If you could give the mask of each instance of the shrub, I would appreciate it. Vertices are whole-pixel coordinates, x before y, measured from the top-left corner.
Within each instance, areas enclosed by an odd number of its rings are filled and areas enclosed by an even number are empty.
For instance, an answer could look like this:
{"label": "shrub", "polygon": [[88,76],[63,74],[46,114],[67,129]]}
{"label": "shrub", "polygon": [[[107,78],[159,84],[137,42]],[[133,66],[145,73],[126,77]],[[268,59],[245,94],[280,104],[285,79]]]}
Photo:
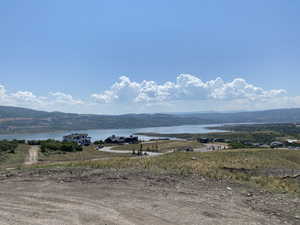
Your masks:
{"label": "shrub", "polygon": [[253,147],[252,146],[246,145],[242,143],[238,142],[231,142],[230,145],[231,148],[234,149],[249,148]]}
{"label": "shrub", "polygon": [[26,142],[30,145],[40,145],[41,143],[41,141],[39,140],[29,140]]}
{"label": "shrub", "polygon": [[40,142],[41,146],[41,152],[48,154],[60,154],[68,152],[71,152],[82,151],[82,147],[77,144],[78,143],[66,142],[62,142],[54,140],[45,140],[47,141],[42,141]]}
{"label": "shrub", "polygon": [[101,140],[98,140],[93,143],[96,145],[103,145],[105,143]]}
{"label": "shrub", "polygon": [[0,160],[3,160],[5,158],[6,154],[11,153],[15,153],[15,149],[17,148],[18,144],[18,143],[14,141],[10,141],[2,140],[4,141],[0,141]]}

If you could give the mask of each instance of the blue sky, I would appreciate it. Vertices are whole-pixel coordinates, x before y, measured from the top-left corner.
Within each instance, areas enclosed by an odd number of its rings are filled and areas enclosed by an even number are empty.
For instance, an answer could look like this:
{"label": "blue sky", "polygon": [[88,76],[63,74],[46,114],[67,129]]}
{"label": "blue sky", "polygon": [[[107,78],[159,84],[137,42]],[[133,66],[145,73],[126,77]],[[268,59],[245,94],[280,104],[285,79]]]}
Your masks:
{"label": "blue sky", "polygon": [[[225,110],[250,110],[300,106],[300,95],[298,85],[300,81],[300,13],[300,2],[293,0],[254,0],[250,1],[228,0],[187,0],[154,0],[150,1],[132,0],[91,0],[87,1],[65,0],[10,0],[0,2],[0,85],[0,104],[21,106],[39,109],[91,113],[104,113],[151,112]],[[219,76],[223,81],[223,85],[210,85],[208,81],[215,81]],[[238,78],[243,79],[245,83],[236,87],[234,81]],[[183,79],[188,79],[184,85],[177,82]],[[143,83],[144,79],[155,84]],[[119,80],[122,75],[129,79]],[[189,76],[180,76],[180,74],[189,74]],[[171,87],[164,84],[171,82]]]}

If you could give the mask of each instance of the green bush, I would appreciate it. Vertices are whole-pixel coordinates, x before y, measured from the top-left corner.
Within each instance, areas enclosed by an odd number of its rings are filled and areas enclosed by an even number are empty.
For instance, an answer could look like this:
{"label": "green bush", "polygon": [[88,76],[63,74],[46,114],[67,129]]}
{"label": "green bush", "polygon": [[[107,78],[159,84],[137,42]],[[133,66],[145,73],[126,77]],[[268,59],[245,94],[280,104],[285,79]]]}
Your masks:
{"label": "green bush", "polygon": [[50,154],[62,154],[67,152],[71,152],[82,151],[82,147],[77,144],[78,143],[66,142],[62,142],[54,140],[48,140],[44,141],[40,141],[41,148],[41,152],[43,153]]}
{"label": "green bush", "polygon": [[5,141],[0,141],[0,153],[14,153],[15,150],[18,144],[16,143],[18,142],[13,141],[9,141],[3,140]]}
{"label": "green bush", "polygon": [[2,140],[4,141],[0,141],[0,161],[4,160],[6,158],[7,154],[10,154],[15,153],[15,149],[17,148],[18,144],[16,141],[12,141]]}
{"label": "green bush", "polygon": [[37,140],[29,140],[26,142],[30,145],[40,145],[41,143],[41,141]]}
{"label": "green bush", "polygon": [[105,143],[101,140],[98,140],[93,143],[96,145],[103,145]]}
{"label": "green bush", "polygon": [[251,148],[253,146],[246,145],[242,143],[238,142],[234,142],[230,143],[230,148],[235,149],[247,148]]}

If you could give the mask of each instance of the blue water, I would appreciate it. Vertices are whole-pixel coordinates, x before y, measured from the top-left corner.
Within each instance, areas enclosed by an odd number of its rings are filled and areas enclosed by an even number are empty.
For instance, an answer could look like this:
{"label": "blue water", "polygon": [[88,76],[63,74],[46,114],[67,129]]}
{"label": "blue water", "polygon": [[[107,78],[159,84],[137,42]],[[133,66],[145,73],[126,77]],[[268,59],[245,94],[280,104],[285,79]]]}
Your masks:
{"label": "blue water", "polygon": [[[18,134],[0,135],[0,140],[6,139],[9,140],[15,139],[36,140],[44,140],[49,139],[62,140],[62,137],[68,134],[73,133],[87,133],[91,138],[92,136],[92,141],[99,140],[103,140],[109,136],[113,135],[122,136],[127,136],[131,135],[135,133],[144,133],[149,132],[160,133],[164,134],[165,133],[203,133],[220,132],[220,130],[214,130],[208,129],[205,127],[219,126],[224,124],[215,124],[211,125],[185,125],[181,126],[163,127],[138,128],[128,129],[105,129],[83,130],[66,131],[52,132],[24,134]],[[154,138],[152,137],[143,136],[139,135],[139,138],[143,140],[148,140]]]}

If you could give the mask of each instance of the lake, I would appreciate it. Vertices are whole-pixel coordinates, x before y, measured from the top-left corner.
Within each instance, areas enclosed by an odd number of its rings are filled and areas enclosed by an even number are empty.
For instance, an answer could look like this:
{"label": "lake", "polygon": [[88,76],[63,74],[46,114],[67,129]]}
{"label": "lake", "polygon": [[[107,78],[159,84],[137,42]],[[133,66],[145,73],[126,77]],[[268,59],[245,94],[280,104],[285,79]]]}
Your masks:
{"label": "lake", "polygon": [[[6,139],[9,140],[15,139],[36,140],[44,140],[49,139],[62,140],[62,137],[68,134],[73,133],[87,133],[91,137],[93,141],[98,140],[103,140],[112,135],[123,136],[127,136],[131,135],[135,133],[147,133],[151,132],[156,133],[203,133],[220,132],[220,130],[207,129],[207,127],[220,126],[225,124],[211,124],[209,125],[185,125],[181,126],[161,127],[138,128],[126,129],[104,129],[82,130],[67,131],[51,132],[40,133],[22,134],[16,134],[0,135],[0,140]],[[141,140],[149,140],[155,137],[150,137],[138,135]]]}

